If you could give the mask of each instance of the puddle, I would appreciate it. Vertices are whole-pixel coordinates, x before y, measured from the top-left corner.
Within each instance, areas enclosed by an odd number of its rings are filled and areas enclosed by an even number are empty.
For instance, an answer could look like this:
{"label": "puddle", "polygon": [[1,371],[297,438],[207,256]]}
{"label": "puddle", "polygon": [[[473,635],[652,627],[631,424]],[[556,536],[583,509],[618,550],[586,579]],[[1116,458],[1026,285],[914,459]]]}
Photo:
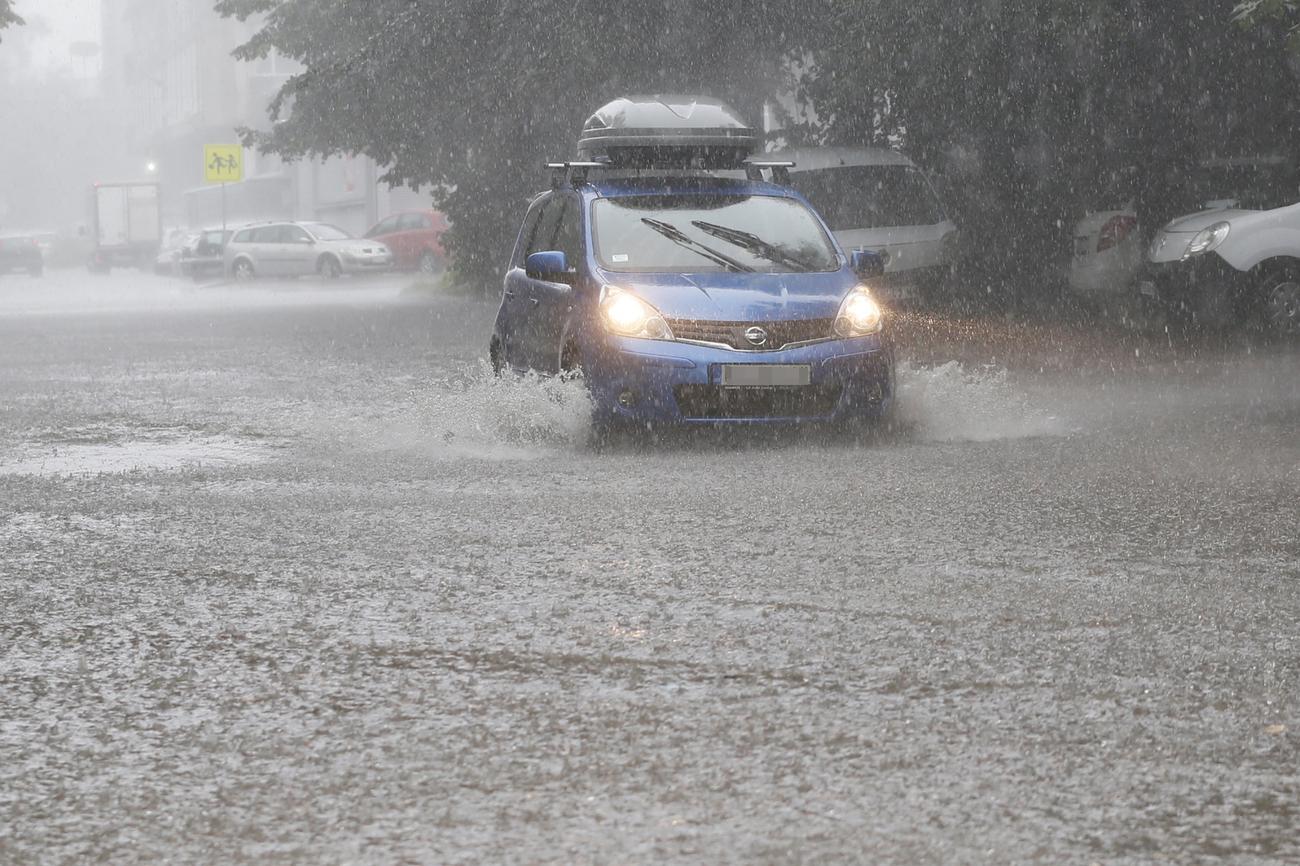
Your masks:
{"label": "puddle", "polygon": [[0,462],[0,475],[54,476],[114,474],[141,471],[172,471],[186,469],[216,468],[258,462],[266,457],[266,447],[225,436],[188,437],[172,437],[129,440],[115,443],[75,443],[46,446],[40,450],[32,449]]}

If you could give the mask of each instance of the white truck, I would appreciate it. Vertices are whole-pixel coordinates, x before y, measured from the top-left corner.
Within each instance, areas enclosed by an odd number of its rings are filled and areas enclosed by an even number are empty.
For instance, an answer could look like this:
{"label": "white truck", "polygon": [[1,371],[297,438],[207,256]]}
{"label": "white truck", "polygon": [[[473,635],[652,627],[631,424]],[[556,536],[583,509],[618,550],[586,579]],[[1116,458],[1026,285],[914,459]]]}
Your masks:
{"label": "white truck", "polygon": [[89,265],[93,271],[107,272],[114,266],[145,267],[152,263],[159,249],[162,233],[159,188],[157,183],[130,182],[126,183],[96,183],[91,190],[91,228],[94,247],[91,253]]}

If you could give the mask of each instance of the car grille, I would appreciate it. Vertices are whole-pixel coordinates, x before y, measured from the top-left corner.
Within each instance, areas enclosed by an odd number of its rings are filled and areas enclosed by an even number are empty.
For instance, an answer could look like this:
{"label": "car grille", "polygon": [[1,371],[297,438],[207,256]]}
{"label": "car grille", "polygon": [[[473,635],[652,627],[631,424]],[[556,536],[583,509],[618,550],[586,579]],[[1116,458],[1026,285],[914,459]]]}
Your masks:
{"label": "car grille", "polygon": [[[790,344],[833,338],[833,318],[814,319],[778,322],[714,321],[681,319],[667,319],[675,339],[722,344],[734,349],[767,351],[776,350]],[[755,326],[762,328],[768,335],[767,343],[756,347],[745,338],[745,331]]]}
{"label": "car grille", "polygon": [[724,388],[720,386],[687,384],[675,386],[674,393],[679,411],[685,419],[816,418],[831,415],[840,397],[841,387],[837,384],[817,385],[783,388]]}

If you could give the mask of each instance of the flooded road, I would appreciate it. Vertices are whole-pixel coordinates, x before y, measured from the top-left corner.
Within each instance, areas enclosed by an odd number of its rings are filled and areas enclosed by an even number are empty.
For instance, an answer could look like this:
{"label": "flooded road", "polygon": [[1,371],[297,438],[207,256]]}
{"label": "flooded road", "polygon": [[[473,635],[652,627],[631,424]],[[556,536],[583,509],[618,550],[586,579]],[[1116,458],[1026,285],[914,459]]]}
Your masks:
{"label": "flooded road", "polygon": [[0,281],[0,862],[7,863],[1295,863],[1300,846],[1300,351],[1231,337],[1177,340],[1087,324],[904,316],[901,429],[868,444],[821,436],[736,441],[705,437],[597,451],[586,444],[586,400],[579,383],[491,378],[484,357],[494,307],[473,300],[405,291],[405,280],[196,289],[150,277],[54,275]]}

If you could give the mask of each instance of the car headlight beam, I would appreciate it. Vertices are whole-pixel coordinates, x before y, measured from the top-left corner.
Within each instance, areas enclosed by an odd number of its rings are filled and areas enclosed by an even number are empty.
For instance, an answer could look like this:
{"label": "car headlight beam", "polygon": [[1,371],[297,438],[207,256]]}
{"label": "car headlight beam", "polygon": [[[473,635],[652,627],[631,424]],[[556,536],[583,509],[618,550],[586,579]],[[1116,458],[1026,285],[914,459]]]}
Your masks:
{"label": "car headlight beam", "polygon": [[877,333],[883,328],[883,312],[865,286],[859,286],[847,295],[842,302],[834,323],[834,330],[840,337],[849,337],[864,336]]}
{"label": "car headlight beam", "polygon": [[1189,244],[1184,254],[1183,259],[1195,257],[1214,250],[1226,240],[1230,232],[1230,224],[1224,220],[1210,226],[1196,234]]}
{"label": "car headlight beam", "polygon": [[617,335],[660,340],[673,340],[672,332],[660,313],[649,304],[628,291],[612,286],[605,286],[602,290],[600,309],[602,321],[607,330]]}

